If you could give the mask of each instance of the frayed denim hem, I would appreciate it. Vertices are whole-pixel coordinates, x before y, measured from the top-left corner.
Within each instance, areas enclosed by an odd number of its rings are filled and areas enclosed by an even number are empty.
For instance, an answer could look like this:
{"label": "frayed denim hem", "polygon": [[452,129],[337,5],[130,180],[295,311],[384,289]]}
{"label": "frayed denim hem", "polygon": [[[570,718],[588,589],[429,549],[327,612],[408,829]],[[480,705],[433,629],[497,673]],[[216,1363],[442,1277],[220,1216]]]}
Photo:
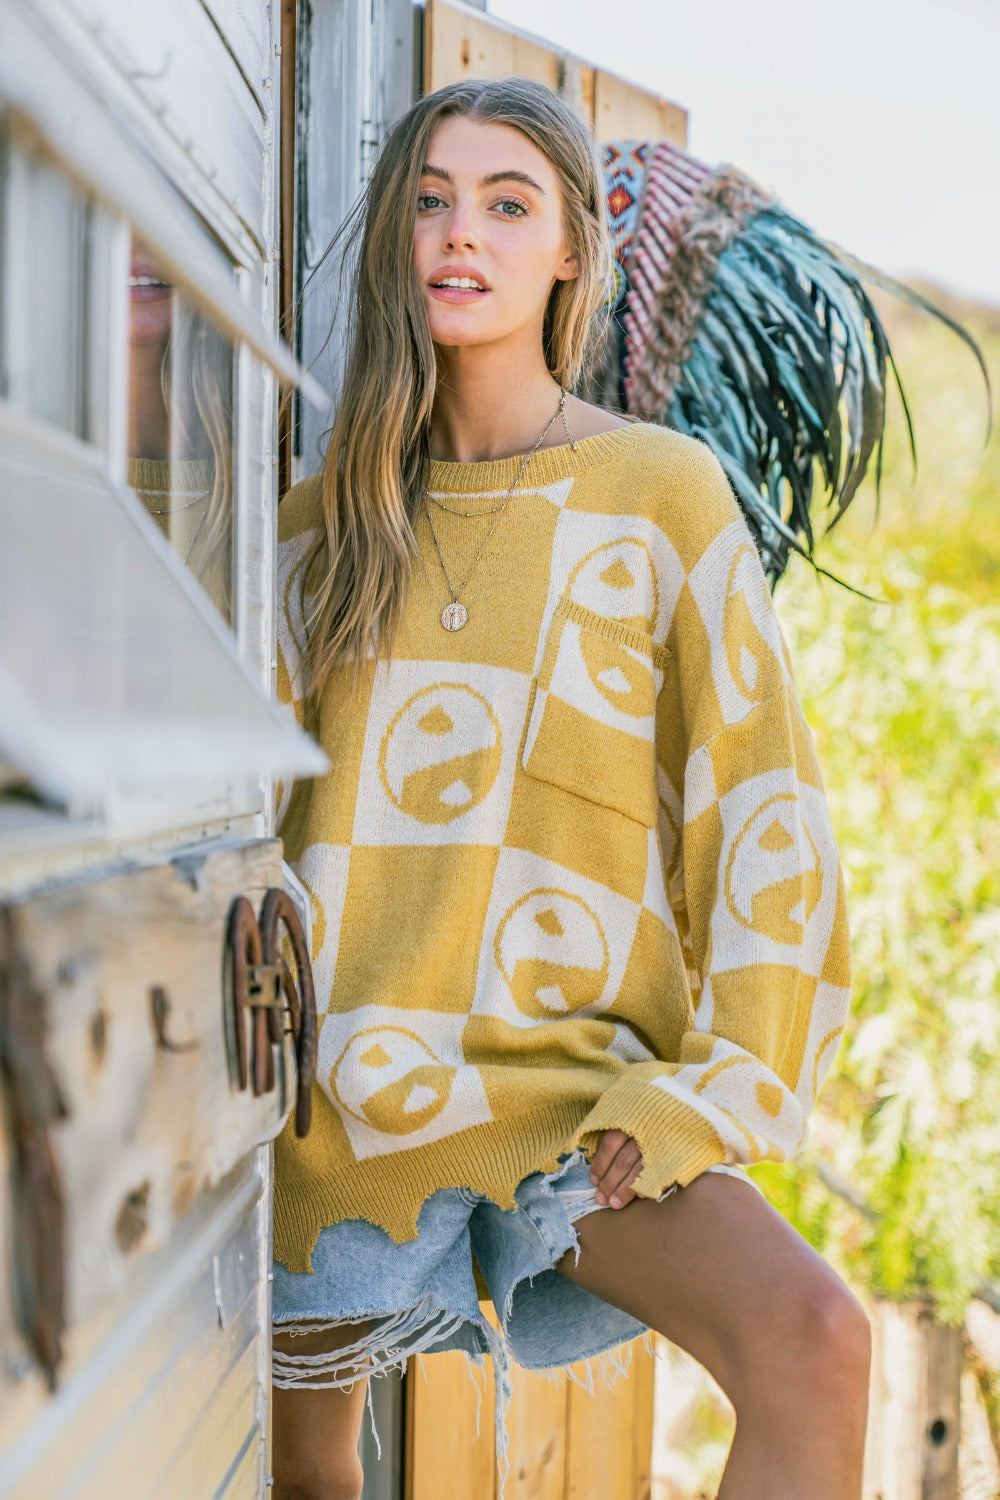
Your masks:
{"label": "frayed denim hem", "polygon": [[[503,1336],[480,1314],[478,1322],[436,1305],[426,1296],[411,1307],[389,1316],[375,1314],[349,1318],[330,1326],[316,1319],[275,1323],[274,1332],[294,1337],[320,1331],[326,1326],[344,1327],[360,1323],[374,1324],[367,1333],[352,1343],[321,1353],[298,1353],[273,1348],[272,1379],[274,1386],[284,1389],[352,1389],[358,1380],[404,1371],[411,1356],[417,1358],[426,1380],[422,1354],[433,1352],[467,1331],[481,1348],[470,1351],[460,1339],[457,1352],[465,1353],[476,1392],[476,1436],[480,1431],[482,1394],[485,1388],[473,1375],[473,1367],[482,1372],[484,1358],[488,1353],[494,1365],[496,1454],[501,1497],[509,1470],[507,1416],[511,1395],[509,1360]],[[369,1383],[366,1402],[376,1452],[381,1459],[381,1445],[375,1422]]]}

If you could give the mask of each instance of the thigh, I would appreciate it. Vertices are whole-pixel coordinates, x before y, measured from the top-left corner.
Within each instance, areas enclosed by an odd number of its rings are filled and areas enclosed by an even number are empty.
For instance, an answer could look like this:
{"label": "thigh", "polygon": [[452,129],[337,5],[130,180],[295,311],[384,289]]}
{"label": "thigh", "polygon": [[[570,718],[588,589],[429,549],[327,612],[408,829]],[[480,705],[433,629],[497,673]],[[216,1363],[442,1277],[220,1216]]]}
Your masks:
{"label": "thigh", "polygon": [[851,1295],[832,1269],[755,1189],[724,1174],[706,1173],[661,1202],[637,1197],[624,1208],[589,1214],[578,1221],[579,1261],[568,1253],[557,1263],[560,1273],[652,1327],[698,1359],[728,1393],[762,1368],[770,1350],[779,1358],[793,1356],[803,1339],[803,1310],[820,1309]]}

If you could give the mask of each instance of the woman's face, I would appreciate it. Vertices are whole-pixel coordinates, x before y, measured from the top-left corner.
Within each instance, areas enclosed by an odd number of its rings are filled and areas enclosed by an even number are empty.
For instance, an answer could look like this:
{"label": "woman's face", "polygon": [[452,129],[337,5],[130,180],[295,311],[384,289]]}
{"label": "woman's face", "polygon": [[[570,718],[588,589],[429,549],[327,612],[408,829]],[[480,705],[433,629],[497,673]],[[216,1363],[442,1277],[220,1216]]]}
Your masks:
{"label": "woman's face", "polygon": [[[564,236],[559,179],[549,160],[514,127],[450,115],[434,130],[420,182],[414,236],[416,269],[422,287],[432,340],[442,348],[507,343],[540,343],[545,308],[555,280],[575,277],[578,264]],[[476,283],[474,287],[441,284],[465,279]]]}

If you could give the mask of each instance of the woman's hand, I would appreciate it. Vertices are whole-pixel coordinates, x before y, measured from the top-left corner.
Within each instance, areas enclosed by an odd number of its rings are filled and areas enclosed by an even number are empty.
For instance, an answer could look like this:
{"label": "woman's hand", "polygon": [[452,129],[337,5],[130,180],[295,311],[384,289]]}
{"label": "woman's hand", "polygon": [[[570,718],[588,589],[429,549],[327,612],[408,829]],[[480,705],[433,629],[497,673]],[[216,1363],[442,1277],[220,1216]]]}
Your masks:
{"label": "woman's hand", "polygon": [[624,1207],[636,1197],[630,1185],[641,1172],[643,1164],[641,1153],[635,1140],[621,1131],[612,1129],[605,1131],[591,1164],[590,1179],[597,1189],[595,1196],[600,1204],[618,1208]]}

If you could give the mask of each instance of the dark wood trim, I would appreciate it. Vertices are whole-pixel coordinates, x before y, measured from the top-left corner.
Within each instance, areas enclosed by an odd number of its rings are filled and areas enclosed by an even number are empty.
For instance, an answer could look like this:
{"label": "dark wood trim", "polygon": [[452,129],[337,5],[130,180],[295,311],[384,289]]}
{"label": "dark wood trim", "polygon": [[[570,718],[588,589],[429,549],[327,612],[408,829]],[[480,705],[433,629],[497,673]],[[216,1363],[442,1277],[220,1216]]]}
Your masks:
{"label": "dark wood trim", "polygon": [[[279,191],[280,199],[278,311],[281,335],[295,346],[295,334],[292,326],[295,295],[295,274],[296,94],[297,16],[298,0],[281,0],[279,136]],[[295,405],[293,394],[287,391],[279,409],[278,432],[278,494],[285,494],[291,483]]]}

